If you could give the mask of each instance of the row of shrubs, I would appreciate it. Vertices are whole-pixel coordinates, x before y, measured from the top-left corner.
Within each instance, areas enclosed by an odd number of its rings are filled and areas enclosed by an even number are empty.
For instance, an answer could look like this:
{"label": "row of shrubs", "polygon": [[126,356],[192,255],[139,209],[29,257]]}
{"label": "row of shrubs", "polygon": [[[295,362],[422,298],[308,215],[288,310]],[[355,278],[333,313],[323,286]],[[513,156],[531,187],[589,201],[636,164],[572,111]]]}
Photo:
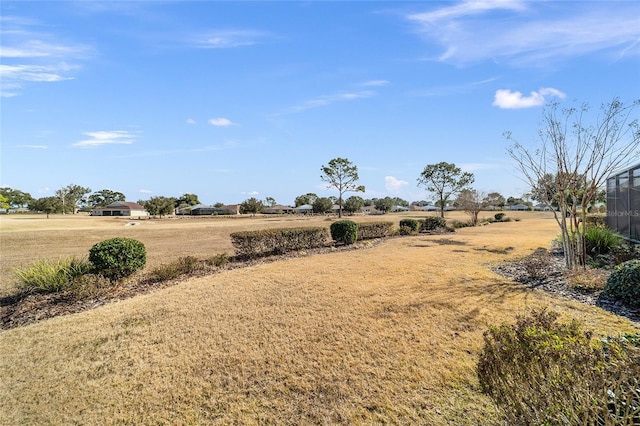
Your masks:
{"label": "row of shrubs", "polygon": [[[21,290],[28,292],[39,292],[54,293],[82,287],[103,287],[128,276],[144,268],[146,261],[146,248],[142,242],[129,238],[113,238],[95,244],[89,251],[88,259],[72,256],[55,260],[40,260],[26,267],[14,269]],[[330,235],[336,243],[351,244],[358,240],[362,240],[385,237],[394,234],[394,227],[392,222],[357,223],[347,220],[332,223],[331,233],[324,227],[289,228],[239,232],[231,234],[232,243],[239,257],[252,257],[325,247]],[[230,257],[225,253],[203,261],[190,256],[182,257],[173,262],[156,267],[151,273],[151,281],[167,280],[213,266],[219,267],[227,263]],[[428,218],[421,221],[409,220],[413,230],[430,230],[447,225],[443,218]]]}
{"label": "row of shrubs", "polygon": [[506,418],[506,424],[520,425],[640,425],[640,334],[623,336],[619,338],[593,339],[593,333],[582,330],[582,324],[575,321],[564,324],[556,322],[558,314],[542,309],[518,318],[516,323],[491,327],[484,335],[484,344],[477,366],[477,373],[482,391],[489,395],[502,410]]}
{"label": "row of shrubs", "polygon": [[236,232],[231,234],[231,240],[237,255],[241,257],[254,257],[272,254],[280,254],[293,251],[306,250],[327,246],[329,235],[336,244],[351,244],[361,240],[387,237],[394,233],[394,222],[387,222],[357,223],[350,220],[340,220],[332,223],[329,230],[322,227],[286,228]]}
{"label": "row of shrubs", "polygon": [[328,232],[326,228],[320,227],[307,227],[305,228],[293,228],[271,229],[251,231],[244,231],[233,233],[230,236],[237,255],[243,257],[252,257],[269,254],[280,254],[291,251],[311,249],[324,246],[328,238]]}

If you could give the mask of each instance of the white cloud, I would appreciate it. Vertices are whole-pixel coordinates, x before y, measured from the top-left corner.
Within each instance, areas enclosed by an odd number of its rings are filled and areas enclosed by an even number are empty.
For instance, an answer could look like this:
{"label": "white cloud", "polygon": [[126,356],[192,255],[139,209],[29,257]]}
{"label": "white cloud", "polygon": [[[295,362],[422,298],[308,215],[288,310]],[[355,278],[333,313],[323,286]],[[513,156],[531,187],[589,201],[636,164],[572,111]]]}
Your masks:
{"label": "white cloud", "polygon": [[213,118],[208,120],[209,124],[210,124],[217,127],[225,127],[235,125],[237,124],[226,118],[220,117],[218,118]]}
{"label": "white cloud", "polygon": [[196,37],[196,46],[201,48],[218,49],[236,48],[237,47],[249,46],[259,43],[257,42],[267,36],[265,32],[250,30],[214,30]]}
{"label": "white cloud", "polygon": [[240,194],[245,195],[249,195],[254,196],[259,195],[259,192],[257,191],[251,191],[249,192],[243,192]]}
{"label": "white cloud", "polygon": [[495,94],[493,105],[503,109],[517,109],[543,106],[546,102],[548,96],[563,98],[566,96],[563,92],[553,88],[544,88],[537,91],[532,91],[529,96],[524,96],[521,92],[517,91],[513,92],[507,89],[498,89]]}
{"label": "white cloud", "polygon": [[399,193],[402,189],[404,187],[409,184],[407,183],[409,182],[399,179],[398,179],[392,176],[385,176],[385,187],[388,192],[395,194]]}
{"label": "white cloud", "polygon": [[145,194],[149,194],[153,193],[153,191],[146,189],[140,189],[139,192]]}
{"label": "white cloud", "polygon": [[118,130],[116,131],[106,131],[86,132],[82,134],[89,137],[89,139],[82,140],[72,144],[72,146],[79,147],[96,147],[111,144],[133,144],[136,137],[132,132]]}
{"label": "white cloud", "polygon": [[196,120],[192,119],[193,118],[188,118],[186,121],[187,124],[193,124],[191,125],[197,124]]}
{"label": "white cloud", "polygon": [[[610,51],[620,56],[640,54],[640,29],[637,18],[640,11],[640,5],[636,2],[616,2],[614,8],[605,2],[582,2],[578,9],[570,2],[530,2],[506,1],[468,1],[422,13],[409,14],[406,18],[417,26],[418,33],[427,40],[441,46],[442,53],[431,59],[459,64],[485,60],[502,61],[521,66],[546,66],[551,61],[601,51]],[[545,8],[544,14],[537,9]]]}

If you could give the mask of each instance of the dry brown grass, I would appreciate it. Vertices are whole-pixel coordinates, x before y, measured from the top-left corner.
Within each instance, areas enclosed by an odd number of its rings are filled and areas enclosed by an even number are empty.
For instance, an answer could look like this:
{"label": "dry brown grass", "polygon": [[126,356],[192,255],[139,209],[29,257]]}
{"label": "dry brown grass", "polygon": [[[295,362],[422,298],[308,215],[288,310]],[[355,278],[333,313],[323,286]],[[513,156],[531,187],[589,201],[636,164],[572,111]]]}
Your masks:
{"label": "dry brown grass", "polygon": [[[393,239],[371,249],[290,259],[193,279],[159,291],[84,312],[0,333],[0,390],[1,424],[340,424],[500,425],[500,420],[489,399],[480,393],[474,370],[484,331],[490,323],[513,322],[515,315],[530,307],[548,307],[585,322],[587,328],[606,335],[634,331],[631,322],[590,306],[525,289],[491,272],[488,265],[527,255],[537,248],[547,246],[557,233],[554,221],[543,214],[532,214],[517,222],[462,229],[448,236],[416,236]],[[234,221],[179,225],[157,224],[161,232],[140,233],[153,225],[126,228],[144,242],[153,258],[155,248],[165,248],[164,256],[211,255],[227,243],[213,228]],[[125,229],[86,229],[93,237],[70,239],[75,250],[85,249],[96,238]],[[26,232],[33,241],[43,241],[35,231],[2,231],[4,258],[6,234]],[[244,221],[241,226],[282,226],[284,222]],[[177,249],[164,239],[177,238]]]}

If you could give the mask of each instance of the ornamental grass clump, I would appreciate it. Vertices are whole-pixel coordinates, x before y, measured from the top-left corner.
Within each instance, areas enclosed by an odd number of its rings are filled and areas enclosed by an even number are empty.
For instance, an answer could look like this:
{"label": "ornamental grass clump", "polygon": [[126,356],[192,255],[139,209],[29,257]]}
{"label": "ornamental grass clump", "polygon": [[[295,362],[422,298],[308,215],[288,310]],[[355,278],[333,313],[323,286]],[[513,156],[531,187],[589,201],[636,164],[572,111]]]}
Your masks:
{"label": "ornamental grass clump", "polygon": [[85,258],[68,257],[52,260],[43,259],[25,267],[15,269],[14,273],[18,279],[18,287],[22,290],[28,292],[55,293],[67,290],[72,287],[74,280],[81,276],[90,272],[93,266]]}

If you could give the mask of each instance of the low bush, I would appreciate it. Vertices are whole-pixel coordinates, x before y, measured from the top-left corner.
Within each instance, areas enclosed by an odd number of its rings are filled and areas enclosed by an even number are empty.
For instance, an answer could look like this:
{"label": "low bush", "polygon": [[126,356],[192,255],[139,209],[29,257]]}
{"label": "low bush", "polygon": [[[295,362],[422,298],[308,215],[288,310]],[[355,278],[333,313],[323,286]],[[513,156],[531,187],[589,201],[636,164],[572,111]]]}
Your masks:
{"label": "low bush", "polygon": [[502,213],[497,213],[494,215],[494,219],[497,221],[501,221],[505,218],[506,214],[507,213],[500,212]]}
{"label": "low bush", "polygon": [[206,264],[210,266],[221,267],[225,266],[229,261],[229,255],[225,252],[226,253],[221,253],[214,256],[206,260]]}
{"label": "low bush", "polygon": [[446,228],[447,224],[445,219],[438,216],[429,216],[420,221],[420,232],[434,231]]}
{"label": "low bush", "polygon": [[609,254],[611,252],[616,248],[622,245],[624,240],[621,236],[614,231],[601,225],[591,225],[586,227],[586,230],[584,235],[587,254],[593,257]]}
{"label": "low bush", "polygon": [[178,277],[196,272],[200,267],[200,263],[198,259],[192,256],[179,257],[176,261],[170,263],[161,265],[151,270],[151,278],[155,281],[165,281],[178,278]]}
{"label": "low bush", "polygon": [[629,242],[625,242],[622,244],[614,248],[611,254],[613,261],[614,265],[618,265],[627,261],[635,259],[640,260],[640,246]]}
{"label": "low bush", "polygon": [[467,221],[453,220],[451,225],[453,228],[454,229],[458,229],[462,228],[474,226],[473,225],[471,221]]}
{"label": "low bush", "polygon": [[308,227],[306,228],[295,228],[273,229],[253,231],[245,231],[233,233],[230,236],[237,255],[244,257],[252,257],[283,253],[287,252],[322,247],[326,245],[329,234],[327,228],[317,227]]}
{"label": "low bush", "polygon": [[399,224],[400,230],[400,234],[405,235],[415,234],[419,232],[420,228],[420,224],[417,220],[408,218],[409,219],[404,219],[400,220]]}
{"label": "low bush", "polygon": [[634,259],[623,263],[617,266],[608,277],[606,285],[602,293],[602,297],[612,300],[621,301],[633,307],[640,307],[640,260]]}
{"label": "low bush", "polygon": [[334,222],[330,226],[330,231],[331,237],[334,242],[347,245],[355,243],[358,238],[358,225],[354,222],[350,220],[339,220]]}
{"label": "low bush", "polygon": [[492,327],[484,335],[484,344],[477,367],[477,371],[482,391],[488,394],[504,412],[507,423],[520,425],[637,424],[640,419],[640,350],[638,343],[640,336],[634,336],[596,341],[592,338],[592,333],[583,331],[580,323],[573,321],[563,325],[556,321],[558,314],[541,309],[523,317],[518,317],[515,325],[504,324]]}
{"label": "low bush", "polygon": [[14,269],[14,273],[18,279],[18,286],[21,290],[29,292],[41,292],[46,293],[59,292],[67,290],[71,287],[75,279],[91,271],[92,265],[85,259],[72,257],[61,258],[57,260],[39,260],[28,266]]}
{"label": "low bush", "polygon": [[538,248],[530,255],[524,259],[523,264],[525,270],[530,278],[535,279],[539,279],[547,276],[548,270],[552,260],[551,255],[546,249],[542,248]]}
{"label": "low bush", "polygon": [[368,223],[359,223],[357,227],[357,237],[358,241],[379,238],[383,238],[392,235],[394,226],[394,222],[372,222]]}
{"label": "low bush", "polygon": [[586,217],[586,222],[587,226],[596,226],[605,227],[606,225],[606,214],[588,214]]}
{"label": "low bush", "polygon": [[94,245],[89,252],[89,260],[93,265],[95,272],[113,280],[126,277],[143,268],[146,263],[146,250],[143,243],[135,239],[118,237],[102,241]]}

